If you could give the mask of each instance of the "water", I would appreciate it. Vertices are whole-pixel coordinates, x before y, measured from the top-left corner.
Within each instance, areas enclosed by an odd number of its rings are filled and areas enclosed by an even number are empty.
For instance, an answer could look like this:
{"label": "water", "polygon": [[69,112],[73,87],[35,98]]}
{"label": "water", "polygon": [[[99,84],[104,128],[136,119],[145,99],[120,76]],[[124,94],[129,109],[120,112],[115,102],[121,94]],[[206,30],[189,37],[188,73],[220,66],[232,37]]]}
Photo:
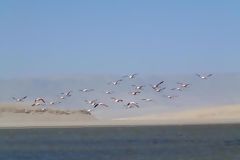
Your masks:
{"label": "water", "polygon": [[88,160],[160,160],[240,160],[240,125],[207,125],[205,126],[159,126],[137,127],[103,127],[81,128],[37,129],[4,129],[0,130],[0,160],[80,160],[78,159]]}

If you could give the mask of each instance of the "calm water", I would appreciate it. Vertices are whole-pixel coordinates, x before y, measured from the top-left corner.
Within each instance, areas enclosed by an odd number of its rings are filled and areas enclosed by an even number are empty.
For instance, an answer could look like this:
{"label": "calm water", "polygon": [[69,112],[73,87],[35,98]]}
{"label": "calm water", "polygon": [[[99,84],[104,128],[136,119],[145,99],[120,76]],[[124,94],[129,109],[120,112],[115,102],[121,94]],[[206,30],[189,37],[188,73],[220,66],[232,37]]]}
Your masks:
{"label": "calm water", "polygon": [[120,127],[88,128],[38,129],[4,129],[0,130],[0,160],[77,160],[81,159],[86,160],[148,160],[220,160],[240,160],[240,125],[214,125],[210,126],[172,126],[168,127],[164,126],[140,127]]}

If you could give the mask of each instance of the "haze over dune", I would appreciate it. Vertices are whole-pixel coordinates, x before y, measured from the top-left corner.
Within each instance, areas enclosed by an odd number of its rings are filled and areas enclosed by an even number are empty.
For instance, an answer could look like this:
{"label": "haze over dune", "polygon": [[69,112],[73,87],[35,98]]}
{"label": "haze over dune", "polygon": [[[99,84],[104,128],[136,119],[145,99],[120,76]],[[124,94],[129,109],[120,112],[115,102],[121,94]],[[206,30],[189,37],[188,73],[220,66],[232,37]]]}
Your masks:
{"label": "haze over dune", "polygon": [[240,123],[240,105],[231,105],[227,106],[205,106],[205,107],[186,110],[184,110],[176,112],[176,111],[165,113],[157,113],[143,116],[124,118],[116,119],[116,120],[130,123],[143,124],[166,124],[164,125],[171,124],[209,124],[230,123]]}
{"label": "haze over dune", "polygon": [[[216,107],[226,105],[240,104],[240,85],[237,84],[240,80],[240,74],[228,73],[230,74],[215,74],[210,80],[204,81],[201,80],[193,74],[183,75],[156,75],[148,76],[139,74],[138,78],[131,80],[127,80],[116,86],[106,84],[117,79],[122,76],[92,75],[74,76],[67,78],[46,78],[24,79],[18,79],[0,80],[0,88],[5,91],[0,93],[0,102],[5,103],[13,103],[12,97],[28,96],[27,100],[22,104],[29,106],[33,103],[34,98],[39,97],[44,97],[48,101],[54,101],[59,99],[61,92],[73,91],[72,96],[65,100],[60,104],[53,106],[62,109],[84,109],[86,110],[92,107],[83,101],[87,99],[97,99],[100,101],[105,103],[111,107],[107,108],[101,108],[97,109],[92,113],[96,118],[103,119],[112,119],[125,117],[149,115],[153,113],[163,113],[175,111],[179,111],[180,112],[187,109],[197,109],[206,106]],[[114,97],[123,99],[127,101],[135,101],[139,102],[140,108],[138,109],[127,109],[123,105],[126,103],[120,104],[114,103],[110,97]],[[149,84],[154,84],[162,80],[165,81],[166,90],[161,93],[154,92],[149,86]],[[169,89],[176,87],[176,83],[181,81],[190,83],[192,85],[183,92],[173,91]],[[128,93],[133,89],[132,84],[141,85],[145,84],[146,86],[141,94],[137,96],[133,96]],[[172,101],[163,97],[164,94],[173,94],[180,96]],[[86,88],[90,88],[94,89],[94,92],[85,93],[79,92],[79,89],[84,89]],[[140,100],[143,98],[152,98],[154,102],[144,102]],[[112,95],[105,94],[105,91],[109,91],[113,91]],[[48,106],[50,109],[52,106]]]}
{"label": "haze over dune", "polygon": [[131,116],[126,118],[104,119],[98,119],[86,112],[81,110],[67,110],[51,109],[43,113],[40,108],[32,108],[24,106],[12,105],[8,105],[0,105],[0,127],[60,127],[70,127],[93,126],[112,126],[125,125],[129,126],[136,125],[174,125],[207,124],[217,124],[236,123],[240,123],[240,105],[206,107],[190,109],[186,109],[181,111],[176,111],[166,112],[151,114],[147,114],[143,116]]}
{"label": "haze over dune", "polygon": [[45,111],[38,107],[31,107],[23,105],[9,104],[1,104],[0,107],[0,127],[27,127],[48,126],[54,127],[61,126],[72,126],[83,125],[92,122],[96,121],[96,119],[90,113],[83,110],[67,110],[59,109],[55,108],[49,109]]}

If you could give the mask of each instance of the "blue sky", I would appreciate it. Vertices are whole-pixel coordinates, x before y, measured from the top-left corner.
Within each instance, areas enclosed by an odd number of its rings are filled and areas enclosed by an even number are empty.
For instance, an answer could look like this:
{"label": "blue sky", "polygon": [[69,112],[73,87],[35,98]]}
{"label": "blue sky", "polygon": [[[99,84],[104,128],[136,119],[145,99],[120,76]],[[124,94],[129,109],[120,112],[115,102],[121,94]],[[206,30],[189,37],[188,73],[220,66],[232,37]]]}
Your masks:
{"label": "blue sky", "polygon": [[179,0],[162,1],[160,0],[126,0],[116,1],[106,0],[100,1],[94,0],[87,1],[69,0],[44,0],[40,1],[34,0],[2,0],[0,6],[0,78],[62,75],[88,73],[93,74],[122,74],[134,72],[146,74],[177,74],[203,72],[216,72],[223,73],[240,71],[240,9],[240,1],[202,0],[203,1]]}

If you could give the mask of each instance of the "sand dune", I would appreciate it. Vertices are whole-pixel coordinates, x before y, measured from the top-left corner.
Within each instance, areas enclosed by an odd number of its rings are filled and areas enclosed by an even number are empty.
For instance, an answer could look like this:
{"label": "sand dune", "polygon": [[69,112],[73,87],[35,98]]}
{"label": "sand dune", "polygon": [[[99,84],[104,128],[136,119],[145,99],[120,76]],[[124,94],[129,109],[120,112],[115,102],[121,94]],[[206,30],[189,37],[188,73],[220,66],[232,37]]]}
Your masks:
{"label": "sand dune", "polygon": [[115,120],[121,121],[125,121],[132,122],[141,123],[141,122],[146,124],[150,123],[155,124],[208,124],[229,123],[240,123],[240,105],[232,105],[230,106],[225,106],[205,107],[196,109],[186,110],[178,112],[174,112],[157,114],[148,115],[136,117],[123,118],[117,119]]}
{"label": "sand dune", "polygon": [[92,126],[105,126],[128,125],[173,125],[196,124],[211,124],[234,123],[240,123],[240,105],[229,106],[207,107],[200,108],[196,109],[186,110],[180,112],[176,112],[162,113],[142,116],[136,117],[123,118],[110,120],[101,120],[97,119],[92,115],[88,112],[83,110],[65,110],[51,109],[44,111],[38,108],[27,107],[11,105],[0,105],[0,128],[19,127],[69,127]]}
{"label": "sand dune", "polygon": [[36,108],[23,106],[11,105],[7,104],[9,105],[0,105],[0,127],[38,127],[43,126],[41,127],[48,126],[71,126],[82,125],[92,121],[96,121],[96,119],[88,112],[84,110],[67,110],[53,109],[41,110],[41,108]]}

